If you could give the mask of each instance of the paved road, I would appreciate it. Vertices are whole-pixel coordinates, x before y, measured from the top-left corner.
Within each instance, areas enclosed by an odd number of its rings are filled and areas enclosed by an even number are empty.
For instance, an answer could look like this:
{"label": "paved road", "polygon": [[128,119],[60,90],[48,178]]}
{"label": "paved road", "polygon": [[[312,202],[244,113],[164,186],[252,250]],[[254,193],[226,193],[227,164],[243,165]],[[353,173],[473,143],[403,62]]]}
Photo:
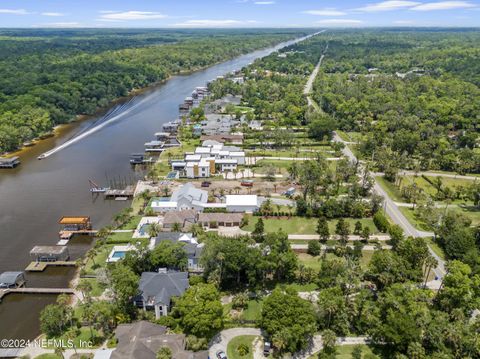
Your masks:
{"label": "paved road", "polygon": [[[412,171],[403,171],[399,174],[403,175],[407,175],[410,176],[419,175],[419,176],[423,175],[431,177],[443,177],[450,178],[463,179],[477,181],[475,180],[480,180],[480,177],[475,176],[463,175],[450,174],[446,173],[426,172],[416,172],[416,173]],[[377,174],[380,175],[382,174]]]}
{"label": "paved road", "polygon": [[[230,329],[227,329],[217,334],[210,343],[209,348],[209,356],[211,359],[215,359],[217,351],[223,350],[226,354],[228,344],[232,339],[238,336],[250,335],[259,336],[259,337],[263,336],[261,329],[255,328],[234,328]],[[295,354],[292,358],[299,359],[307,359],[312,355],[322,350],[323,344],[321,335],[315,335],[310,346],[307,350]],[[368,337],[339,337],[337,340],[337,345],[347,345],[368,344]],[[258,350],[255,350],[254,359],[264,359],[263,353]]]}
{"label": "paved road", "polygon": [[[375,193],[382,196],[384,199],[384,207],[385,211],[390,218],[403,229],[404,233],[408,236],[419,237],[432,237],[435,235],[431,232],[427,232],[418,230],[413,226],[411,224],[399,209],[396,204],[383,189],[373,176],[375,181],[373,189]],[[436,276],[440,278],[446,274],[445,265],[445,261],[434,252],[429,245],[429,253],[438,261],[438,265],[434,270]],[[345,147],[343,151],[344,155],[353,162],[358,162],[357,158],[349,148],[346,143],[338,134],[334,133],[333,141],[345,143]]]}
{"label": "paved road", "polygon": [[215,359],[217,351],[223,350],[227,354],[227,346],[230,341],[234,338],[238,336],[251,335],[258,336],[262,336],[262,331],[257,328],[234,328],[230,329],[224,330],[216,335],[211,341],[209,345],[209,356],[211,359]]}
{"label": "paved road", "polygon": [[[304,251],[308,250],[308,245],[306,244],[291,244],[291,248],[294,250],[300,250]],[[365,245],[361,248],[364,250],[371,251],[377,250],[377,246],[375,245]],[[382,249],[390,249],[393,248],[389,245],[382,245]],[[331,248],[331,246],[322,245],[321,248],[323,250]],[[347,245],[347,247],[354,248],[354,246],[352,245]]]}
{"label": "paved road", "polygon": [[[320,239],[320,235],[308,234],[289,234],[287,239],[294,240],[318,240]],[[370,235],[370,240],[386,241],[390,239],[391,238],[387,235]],[[361,236],[355,235],[349,235],[348,238],[349,241],[355,241],[362,240]],[[329,239],[333,240],[337,239],[336,235],[332,235]]]}

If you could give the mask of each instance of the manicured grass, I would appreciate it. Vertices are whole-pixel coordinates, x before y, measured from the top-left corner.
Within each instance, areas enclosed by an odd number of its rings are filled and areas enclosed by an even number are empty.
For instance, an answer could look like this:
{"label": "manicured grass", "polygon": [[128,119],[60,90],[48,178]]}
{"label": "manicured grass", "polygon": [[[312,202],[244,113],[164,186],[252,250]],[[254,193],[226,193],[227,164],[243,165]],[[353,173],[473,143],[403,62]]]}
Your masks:
{"label": "manicured grass", "polygon": [[[316,234],[316,230],[318,219],[316,218],[292,217],[287,220],[284,218],[263,218],[265,228],[265,232],[275,232],[281,229],[288,234]],[[356,222],[360,221],[364,227],[367,226],[370,228],[372,234],[379,233],[375,226],[372,219],[368,218],[358,219],[347,218],[344,220],[350,224],[350,230],[353,231]],[[248,225],[242,228],[247,231],[253,231],[256,223],[260,217],[250,216],[248,219]],[[331,234],[334,234],[337,220],[329,220],[329,227]]]}
{"label": "manicured grass", "polygon": [[142,217],[143,216],[137,215],[135,215],[130,218],[128,222],[121,226],[119,229],[125,230],[128,229],[136,229]]}
{"label": "manicured grass", "polygon": [[378,183],[385,191],[391,199],[395,201],[402,202],[403,200],[399,189],[392,183],[384,178],[380,176],[375,177],[375,178]]}
{"label": "manicured grass", "polygon": [[299,262],[307,267],[311,268],[315,270],[320,270],[321,265],[321,261],[320,256],[314,257],[306,253],[298,253],[297,256]]}
{"label": "manicured grass", "polygon": [[[335,357],[337,359],[351,359],[352,357],[352,353],[355,347],[355,345],[344,345],[340,346],[336,346],[336,350],[337,353]],[[365,345],[361,345],[362,351],[362,357],[363,357],[368,354],[373,354],[373,352],[369,346]]]}
{"label": "manicured grass", "polygon": [[[247,336],[239,336],[234,338],[228,343],[227,348],[227,357],[230,359],[253,359],[253,342],[257,336],[245,335]],[[238,353],[237,349],[239,345],[245,345],[249,347],[249,351],[246,355],[242,356]]]}
{"label": "manicured grass", "polygon": [[452,212],[459,213],[467,217],[472,221],[471,226],[476,226],[480,224],[480,209],[476,208],[472,206],[461,206],[453,207],[455,206],[452,206],[448,207],[447,211]]}
{"label": "manicured grass", "polygon": [[133,231],[131,232],[124,232],[112,233],[107,239],[108,243],[123,243],[132,241]]}
{"label": "manicured grass", "polygon": [[247,320],[254,320],[256,321],[260,319],[262,307],[263,307],[263,299],[259,298],[255,299],[253,299],[249,300],[247,308],[243,310],[242,317],[242,319]]}
{"label": "manicured grass", "polygon": [[434,238],[426,238],[426,240],[431,249],[440,257],[443,259],[445,259],[445,254],[443,250],[433,239]]}
{"label": "manicured grass", "polygon": [[62,357],[52,353],[45,353],[47,354],[42,354],[38,356],[35,357],[35,359],[62,359]]}
{"label": "manicured grass", "polygon": [[[300,263],[304,265],[317,271],[321,268],[321,256],[314,257],[306,253],[297,253],[297,257]],[[368,250],[362,250],[362,257],[360,260],[360,264],[363,268],[367,267],[373,255],[374,251]],[[333,255],[328,252],[327,258]]]}
{"label": "manicured grass", "polygon": [[428,231],[431,230],[428,225],[419,219],[413,209],[414,208],[404,207],[398,207],[399,209],[402,213],[412,225],[418,229],[424,230]]}

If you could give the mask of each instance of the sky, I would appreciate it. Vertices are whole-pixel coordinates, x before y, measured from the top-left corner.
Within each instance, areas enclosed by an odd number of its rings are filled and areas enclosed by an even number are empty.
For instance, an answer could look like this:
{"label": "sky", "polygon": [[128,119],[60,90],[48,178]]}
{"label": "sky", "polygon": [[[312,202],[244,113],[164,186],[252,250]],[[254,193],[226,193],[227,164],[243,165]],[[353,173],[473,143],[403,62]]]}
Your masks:
{"label": "sky", "polygon": [[162,28],[208,28],[313,27],[319,28],[332,27],[412,26],[480,27],[480,0],[452,1],[418,0],[373,1],[367,0],[132,0],[0,0],[0,27],[108,27],[137,28],[141,27]]}

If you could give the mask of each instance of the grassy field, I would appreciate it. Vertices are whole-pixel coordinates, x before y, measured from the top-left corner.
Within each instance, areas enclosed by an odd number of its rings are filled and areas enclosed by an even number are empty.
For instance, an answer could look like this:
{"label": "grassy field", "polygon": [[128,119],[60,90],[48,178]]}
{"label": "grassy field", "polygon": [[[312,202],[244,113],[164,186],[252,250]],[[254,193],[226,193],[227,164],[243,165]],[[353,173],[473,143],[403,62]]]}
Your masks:
{"label": "grassy field", "polygon": [[[336,349],[336,353],[335,358],[338,359],[351,359],[352,357],[352,353],[355,347],[355,345],[343,345],[341,346],[337,346]],[[365,345],[359,345],[362,349],[362,358],[369,354],[371,355],[374,354],[372,350],[369,346]],[[308,359],[316,359],[318,355],[314,354]]]}
{"label": "grassy field", "polygon": [[[281,229],[288,234],[316,234],[316,230],[318,219],[316,218],[292,217],[288,220],[276,218],[263,218],[265,228],[265,232],[275,232]],[[368,226],[372,234],[379,233],[371,218],[358,219],[346,218],[345,221],[349,223],[351,231],[353,231],[355,223],[359,220],[363,226]],[[247,231],[253,231],[256,223],[260,217],[249,216],[248,221],[248,225],[242,228]],[[331,234],[334,234],[337,220],[329,220],[329,227]]]}
{"label": "grassy field", "polygon": [[[227,348],[227,357],[230,359],[253,359],[253,342],[257,336],[251,336],[245,335],[247,336],[238,336],[234,338],[228,343]],[[245,345],[249,348],[249,352],[246,355],[242,356],[238,353],[237,349],[238,349],[239,345]]]}
{"label": "grassy field", "polygon": [[383,177],[379,176],[375,178],[376,180],[379,184],[385,191],[392,200],[400,202],[403,201],[400,190],[392,183],[386,180]]}
{"label": "grassy field", "polygon": [[[300,263],[304,265],[317,271],[320,270],[321,266],[321,261],[320,256],[316,257],[314,257],[306,253],[297,253],[297,257]],[[360,261],[360,265],[365,268],[366,267],[367,267],[372,257],[374,252],[369,250],[363,250],[362,253],[362,257]],[[332,255],[331,254],[327,254],[327,257]]]}

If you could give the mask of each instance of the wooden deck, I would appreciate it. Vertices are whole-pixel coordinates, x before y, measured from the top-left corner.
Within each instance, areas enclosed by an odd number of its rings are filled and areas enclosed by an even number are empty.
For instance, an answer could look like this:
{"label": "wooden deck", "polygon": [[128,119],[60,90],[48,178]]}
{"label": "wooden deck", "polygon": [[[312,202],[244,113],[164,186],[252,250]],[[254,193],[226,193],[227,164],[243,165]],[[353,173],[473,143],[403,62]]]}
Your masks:
{"label": "wooden deck", "polygon": [[33,261],[35,262],[31,262],[26,268],[25,271],[32,272],[41,272],[45,270],[48,266],[76,266],[76,262],[74,261],[65,261],[45,262],[39,262]]}
{"label": "wooden deck", "polygon": [[0,289],[0,301],[5,295],[15,293],[20,294],[75,294],[74,289],[70,288],[30,288],[22,287],[22,288]]}
{"label": "wooden deck", "polygon": [[59,237],[62,239],[68,240],[72,237],[77,234],[80,235],[94,235],[99,231],[90,229],[84,229],[86,230],[69,231],[63,230],[59,232]]}

